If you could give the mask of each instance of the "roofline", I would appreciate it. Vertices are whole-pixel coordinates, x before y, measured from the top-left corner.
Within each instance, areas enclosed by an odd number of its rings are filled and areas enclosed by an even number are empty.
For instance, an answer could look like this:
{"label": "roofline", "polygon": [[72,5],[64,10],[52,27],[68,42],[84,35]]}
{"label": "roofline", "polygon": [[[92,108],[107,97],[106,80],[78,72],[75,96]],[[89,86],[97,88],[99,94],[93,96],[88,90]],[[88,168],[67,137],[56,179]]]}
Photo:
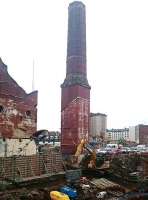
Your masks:
{"label": "roofline", "polygon": [[97,116],[102,116],[107,117],[107,115],[103,113],[90,113],[90,117]]}

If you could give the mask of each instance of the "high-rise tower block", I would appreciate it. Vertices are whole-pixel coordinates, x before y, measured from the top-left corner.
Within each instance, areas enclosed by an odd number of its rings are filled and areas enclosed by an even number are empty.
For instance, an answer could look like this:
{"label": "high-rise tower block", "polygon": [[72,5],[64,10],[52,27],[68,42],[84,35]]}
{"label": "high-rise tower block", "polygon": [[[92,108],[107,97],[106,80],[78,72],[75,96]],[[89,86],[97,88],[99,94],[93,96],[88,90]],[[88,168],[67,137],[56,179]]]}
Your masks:
{"label": "high-rise tower block", "polygon": [[83,138],[88,139],[89,125],[90,101],[90,87],[87,80],[86,56],[86,25],[85,6],[82,2],[76,1],[69,5],[68,12],[68,32],[67,53],[67,57],[66,78],[61,86],[62,90],[61,113],[61,149],[63,154],[70,154],[75,152],[77,146]]}

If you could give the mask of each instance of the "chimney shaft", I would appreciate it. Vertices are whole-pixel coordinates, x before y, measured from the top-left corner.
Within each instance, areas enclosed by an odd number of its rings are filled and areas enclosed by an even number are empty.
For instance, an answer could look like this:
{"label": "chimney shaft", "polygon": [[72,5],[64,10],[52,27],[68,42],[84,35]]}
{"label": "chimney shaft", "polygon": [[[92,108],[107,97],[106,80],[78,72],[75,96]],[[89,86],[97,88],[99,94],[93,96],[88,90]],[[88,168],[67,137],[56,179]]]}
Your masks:
{"label": "chimney shaft", "polygon": [[78,73],[86,75],[86,21],[85,10],[85,6],[83,3],[79,2],[74,2],[69,5],[68,14],[68,33],[67,52],[67,75],[73,73]]}
{"label": "chimney shaft", "polygon": [[89,136],[89,124],[90,102],[90,87],[87,80],[86,65],[86,34],[85,5],[81,2],[75,1],[69,5],[68,12],[68,32],[67,53],[67,57],[66,78],[61,86],[62,90],[61,109],[61,150],[63,154],[71,154],[75,153],[77,147],[80,142],[84,138],[88,140]]}

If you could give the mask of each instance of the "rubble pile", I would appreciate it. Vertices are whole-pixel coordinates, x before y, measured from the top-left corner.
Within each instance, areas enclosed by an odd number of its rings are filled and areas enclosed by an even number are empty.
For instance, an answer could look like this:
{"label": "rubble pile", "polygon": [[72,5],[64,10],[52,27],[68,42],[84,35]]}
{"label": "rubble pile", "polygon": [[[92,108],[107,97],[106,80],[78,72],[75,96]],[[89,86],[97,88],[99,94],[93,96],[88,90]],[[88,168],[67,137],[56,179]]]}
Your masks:
{"label": "rubble pile", "polygon": [[29,189],[23,188],[25,189],[21,189],[18,191],[14,191],[9,193],[9,191],[6,195],[6,193],[2,193],[0,199],[3,200],[38,200],[36,199],[41,200],[49,200],[50,198],[49,199],[49,194],[48,189],[44,188],[46,189],[35,189],[31,191],[27,190]]}
{"label": "rubble pile", "polygon": [[119,196],[123,195],[124,191],[123,190],[119,185],[107,180],[108,179],[94,179],[90,180],[85,177],[81,177],[79,181],[76,181],[72,183],[63,181],[63,185],[61,182],[54,184],[54,183],[50,186],[46,187],[33,189],[29,188],[23,188],[11,191],[3,192],[1,192],[0,197],[1,200],[50,200],[50,192],[53,191],[61,191],[61,187],[62,188],[64,192],[64,186],[66,189],[69,188],[69,193],[66,194],[70,197],[70,191],[71,193],[75,191],[75,198],[71,198],[69,199],[76,200],[95,200],[99,199],[110,200],[117,200]]}

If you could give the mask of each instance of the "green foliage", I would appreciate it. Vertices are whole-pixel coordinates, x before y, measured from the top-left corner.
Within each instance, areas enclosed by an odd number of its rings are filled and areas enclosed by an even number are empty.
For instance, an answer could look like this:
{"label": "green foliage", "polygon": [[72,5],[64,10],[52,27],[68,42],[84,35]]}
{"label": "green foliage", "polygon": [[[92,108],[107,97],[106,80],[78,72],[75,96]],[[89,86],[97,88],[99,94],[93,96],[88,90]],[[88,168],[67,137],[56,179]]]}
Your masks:
{"label": "green foliage", "polygon": [[117,143],[118,143],[118,146],[120,144],[124,146],[126,145],[126,140],[124,138],[120,138]]}

